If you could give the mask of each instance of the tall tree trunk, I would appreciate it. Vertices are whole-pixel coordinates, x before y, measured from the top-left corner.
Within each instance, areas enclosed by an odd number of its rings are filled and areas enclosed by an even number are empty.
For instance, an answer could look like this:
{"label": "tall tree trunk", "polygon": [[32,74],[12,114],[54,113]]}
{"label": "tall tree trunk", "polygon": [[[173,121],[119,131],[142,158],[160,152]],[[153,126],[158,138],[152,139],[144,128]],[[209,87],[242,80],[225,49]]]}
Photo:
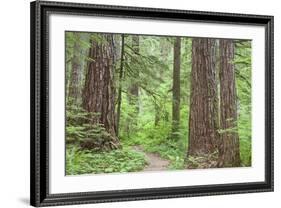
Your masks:
{"label": "tall tree trunk", "polygon": [[173,93],[172,112],[172,134],[173,138],[177,139],[179,137],[178,130],[179,132],[180,114],[180,78],[181,52],[181,39],[180,37],[176,37],[176,38],[174,41],[174,57],[173,76],[173,90],[172,88]]}
{"label": "tall tree trunk", "polygon": [[[155,99],[154,100],[154,106],[155,112],[154,125],[157,126],[158,126],[161,120],[168,121],[169,119],[169,113],[163,105],[163,102],[160,102]],[[160,43],[159,42],[160,50],[160,60],[161,60],[163,64],[168,65],[168,59],[169,53],[171,49],[171,45],[167,38],[163,38],[165,37],[159,39]],[[165,68],[166,67],[160,66],[159,69],[154,73],[157,73],[159,78],[162,78],[164,74]]]}
{"label": "tall tree trunk", "polygon": [[79,54],[81,49],[80,48],[80,36],[78,33],[74,32],[73,34],[74,38],[73,55],[71,62],[71,71],[69,87],[68,92],[68,98],[70,98],[72,103],[77,103],[77,102],[79,95],[79,74],[81,70],[81,66],[79,62]]}
{"label": "tall tree trunk", "polygon": [[122,34],[121,43],[121,56],[119,76],[119,83],[118,92],[117,109],[117,120],[116,135],[119,136],[119,128],[121,112],[121,108],[122,94],[122,90],[123,74],[124,58],[124,45],[125,43],[124,34]]}
{"label": "tall tree trunk", "polygon": [[189,135],[188,156],[197,156],[211,153],[215,152],[216,148],[216,139],[217,131],[216,127],[217,113],[217,95],[216,80],[215,57],[215,40],[207,38],[193,38],[192,43],[192,61],[191,84],[190,109],[189,122]]}
{"label": "tall tree trunk", "polygon": [[219,156],[219,167],[235,167],[240,166],[240,161],[239,138],[237,126],[237,98],[236,91],[235,74],[235,70],[233,62],[234,58],[234,44],[232,40],[220,40],[220,72],[219,76],[220,80],[220,133]]}
{"label": "tall tree trunk", "polygon": [[[128,88],[128,100],[129,104],[133,107],[133,112],[129,113],[128,120],[127,118],[126,125],[126,130],[129,138],[131,132],[133,131],[133,128],[137,126],[137,119],[139,112],[139,87],[137,82],[139,81],[139,73],[138,68],[134,68],[133,65],[134,60],[131,60],[131,65],[134,71],[135,69],[135,78],[134,76],[132,80],[131,78],[131,82]],[[132,42],[133,56],[137,58],[137,57],[139,54],[139,37],[138,35],[134,35],[133,37],[132,35]]]}
{"label": "tall tree trunk", "polygon": [[106,138],[108,141],[102,145],[106,145],[106,148],[114,149],[119,147],[120,145],[119,141],[116,135],[116,126],[115,107],[114,103],[115,99],[115,92],[113,80],[114,72],[114,51],[113,36],[110,34],[104,34],[99,36],[103,41],[91,41],[91,47],[89,51],[89,56],[91,59],[88,63],[88,67],[85,79],[85,84],[83,92],[83,108],[87,111],[95,114],[92,120],[93,124],[102,125],[106,131],[110,134],[110,138]]}
{"label": "tall tree trunk", "polygon": [[[138,114],[139,110],[139,89],[138,84],[136,80],[138,80],[139,73],[137,68],[136,74],[136,78],[133,81],[129,87],[129,92],[130,96],[129,98],[130,104],[134,105],[135,109],[135,113]],[[138,35],[134,35],[133,37],[132,35],[132,48],[135,54],[134,53],[135,58],[139,53],[139,37]],[[131,97],[132,96],[134,97]]]}

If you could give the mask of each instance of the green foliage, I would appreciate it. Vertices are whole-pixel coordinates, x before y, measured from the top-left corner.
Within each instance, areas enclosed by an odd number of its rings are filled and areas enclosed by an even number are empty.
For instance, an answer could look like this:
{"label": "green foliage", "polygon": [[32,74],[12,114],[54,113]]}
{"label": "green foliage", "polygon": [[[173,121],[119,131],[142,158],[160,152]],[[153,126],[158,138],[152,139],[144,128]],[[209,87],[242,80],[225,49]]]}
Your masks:
{"label": "green foliage", "polygon": [[146,163],[145,156],[141,153],[131,150],[127,148],[117,150],[113,150],[108,152],[96,152],[88,150],[82,150],[73,145],[67,145],[66,152],[66,174],[69,175],[90,174],[99,173],[112,173],[119,172],[117,173],[141,171],[145,167]]}
{"label": "green foliage", "polygon": [[251,156],[252,152],[251,139],[251,118],[252,120],[251,113],[252,108],[251,104],[251,41],[241,41],[235,44],[235,57],[234,61],[235,65],[235,71],[237,87],[238,101],[238,130],[240,142],[240,154],[242,166],[251,166]]}
{"label": "green foliage", "polygon": [[240,115],[239,117],[238,128],[240,143],[240,153],[241,161],[243,166],[251,166],[252,143],[251,136],[251,115],[248,111],[247,109],[241,109]]}
{"label": "green foliage", "polygon": [[80,107],[75,104],[69,101],[67,105],[67,109],[66,113],[67,117],[66,134],[66,142],[72,144],[74,143],[85,149],[90,149],[94,151],[101,151],[110,149],[111,145],[112,137],[105,129],[103,125],[97,122],[91,122],[99,118],[99,114],[95,113],[91,113],[87,112]]}

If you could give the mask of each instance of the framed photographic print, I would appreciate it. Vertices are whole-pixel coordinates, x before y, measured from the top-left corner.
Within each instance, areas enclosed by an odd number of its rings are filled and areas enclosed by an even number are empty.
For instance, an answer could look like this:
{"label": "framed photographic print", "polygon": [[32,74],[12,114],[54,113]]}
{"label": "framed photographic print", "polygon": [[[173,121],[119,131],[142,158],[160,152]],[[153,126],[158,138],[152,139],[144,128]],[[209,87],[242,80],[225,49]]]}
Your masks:
{"label": "framed photographic print", "polygon": [[31,205],[40,206],[63,205],[149,199],[273,191],[273,17],[269,16],[161,9],[72,3],[36,1],[31,3]]}

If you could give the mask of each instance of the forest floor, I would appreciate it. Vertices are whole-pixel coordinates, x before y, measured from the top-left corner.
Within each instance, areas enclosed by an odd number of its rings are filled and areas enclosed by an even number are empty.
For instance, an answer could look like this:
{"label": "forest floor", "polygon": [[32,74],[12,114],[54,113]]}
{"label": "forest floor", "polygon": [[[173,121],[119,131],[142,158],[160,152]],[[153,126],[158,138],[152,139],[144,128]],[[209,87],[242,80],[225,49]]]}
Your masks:
{"label": "forest floor", "polygon": [[170,163],[169,161],[164,159],[159,156],[159,154],[155,153],[149,153],[145,152],[143,148],[141,146],[137,145],[135,146],[133,146],[133,150],[135,150],[137,152],[143,153],[146,157],[148,161],[148,165],[145,167],[143,171],[154,171],[167,170]]}

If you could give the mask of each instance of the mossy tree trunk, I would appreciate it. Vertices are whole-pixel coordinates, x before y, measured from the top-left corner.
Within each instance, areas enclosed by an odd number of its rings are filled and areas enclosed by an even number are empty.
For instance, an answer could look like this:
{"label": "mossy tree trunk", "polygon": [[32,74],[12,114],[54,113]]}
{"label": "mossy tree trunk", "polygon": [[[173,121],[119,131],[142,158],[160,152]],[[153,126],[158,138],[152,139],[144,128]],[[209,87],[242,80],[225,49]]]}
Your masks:
{"label": "mossy tree trunk", "polygon": [[240,166],[240,160],[239,139],[237,123],[237,98],[235,78],[234,57],[234,44],[232,40],[220,40],[220,71],[219,75],[220,83],[220,133],[219,156],[219,167],[236,167]]}
{"label": "mossy tree trunk", "polygon": [[192,43],[192,60],[191,83],[190,108],[189,121],[189,129],[188,152],[188,156],[198,156],[203,155],[210,154],[216,151],[216,138],[217,132],[216,125],[218,116],[217,113],[217,98],[216,75],[215,58],[216,60],[215,51],[215,40],[207,38],[193,38]]}
{"label": "mossy tree trunk", "polygon": [[[172,43],[170,43],[169,38],[163,38],[165,37],[161,38],[159,43],[160,51],[160,61],[165,64],[167,64],[166,67],[162,65],[155,72],[161,81],[162,80],[161,82],[163,82],[163,78],[165,74],[168,69],[169,54],[172,48]],[[154,108],[155,114],[154,121],[154,125],[157,126],[162,122],[160,121],[165,121],[165,122],[169,121],[169,113],[164,105],[164,102],[161,100],[154,99]],[[168,97],[164,97],[165,99]],[[172,91],[171,89],[169,92]],[[169,96],[168,93],[167,96]]]}
{"label": "mossy tree trunk", "polygon": [[[134,61],[136,60],[130,60],[131,67],[133,68],[135,74],[130,83],[128,87],[128,102],[132,108],[132,111],[130,112],[126,122],[126,130],[128,134],[129,138],[130,137],[130,133],[134,131],[134,128],[138,127],[137,126],[137,120],[140,108],[139,105],[140,104],[139,97],[139,69],[136,67],[134,67]],[[133,57],[138,58],[140,52],[139,43],[139,36],[137,35],[133,35],[132,38],[132,47]]]}
{"label": "mossy tree trunk", "polygon": [[89,57],[88,66],[85,79],[85,85],[83,91],[83,107],[86,111],[94,114],[92,121],[93,124],[101,125],[109,135],[106,137],[102,137],[107,141],[102,141],[100,145],[104,145],[106,149],[114,149],[120,147],[120,143],[118,139],[116,134],[116,130],[115,101],[115,97],[114,78],[113,80],[114,72],[114,49],[113,36],[110,34],[97,35],[100,36],[94,40],[91,40],[91,47],[89,51]]}
{"label": "mossy tree trunk", "polygon": [[181,39],[180,37],[176,37],[174,41],[174,56],[173,75],[173,87],[172,89],[173,93],[172,112],[172,137],[176,139],[180,138],[179,137],[178,130],[179,132],[180,114],[180,71],[181,59],[180,61],[181,55]]}
{"label": "mossy tree trunk", "polygon": [[116,131],[116,135],[119,136],[120,123],[121,111],[122,93],[123,76],[124,74],[124,55],[125,37],[123,33],[121,36],[121,50],[120,61],[119,78],[118,94],[117,101],[117,110]]}

